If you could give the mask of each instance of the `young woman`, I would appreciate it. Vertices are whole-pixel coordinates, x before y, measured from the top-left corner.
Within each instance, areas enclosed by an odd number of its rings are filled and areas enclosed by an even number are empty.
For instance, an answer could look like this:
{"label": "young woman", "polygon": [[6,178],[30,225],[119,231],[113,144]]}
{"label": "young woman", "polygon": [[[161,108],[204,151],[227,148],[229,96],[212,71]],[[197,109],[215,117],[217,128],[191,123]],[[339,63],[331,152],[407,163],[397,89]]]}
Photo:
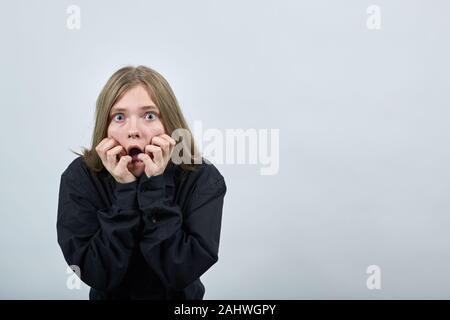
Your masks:
{"label": "young woman", "polygon": [[[91,149],[85,149],[67,168],[61,176],[58,206],[57,229],[58,241],[67,262],[75,270],[79,270],[81,280],[91,287],[89,299],[203,299],[205,289],[199,278],[218,260],[218,253],[223,203],[226,190],[226,185],[223,177],[214,165],[207,163],[205,158],[198,158],[193,138],[173,92],[166,80],[158,72],[143,66],[122,68],[112,75],[98,97],[96,108],[96,119]],[[182,129],[186,133],[178,142],[171,137],[176,129]],[[190,161],[172,161],[179,152],[174,152],[180,144],[184,158]]]}

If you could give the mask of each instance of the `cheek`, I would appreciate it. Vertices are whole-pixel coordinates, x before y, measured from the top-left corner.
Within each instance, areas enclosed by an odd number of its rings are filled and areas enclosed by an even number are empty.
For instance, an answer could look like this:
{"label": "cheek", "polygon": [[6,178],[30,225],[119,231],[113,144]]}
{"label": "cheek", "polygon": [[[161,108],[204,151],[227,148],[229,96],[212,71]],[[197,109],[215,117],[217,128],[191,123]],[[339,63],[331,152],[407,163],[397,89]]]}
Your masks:
{"label": "cheek", "polygon": [[112,126],[109,126],[107,132],[107,136],[108,138],[112,138],[114,139],[121,144],[122,144],[120,131],[119,129]]}
{"label": "cheek", "polygon": [[108,138],[113,138],[117,140],[118,136],[119,136],[116,131],[117,130],[115,130],[108,128],[108,130],[107,134]]}
{"label": "cheek", "polygon": [[112,137],[117,136],[117,132],[118,132],[117,128],[113,128],[115,127],[110,125],[108,126],[107,135],[108,137]]}
{"label": "cheek", "polygon": [[161,121],[158,121],[154,127],[153,130],[155,134],[155,135],[159,135],[165,133],[164,126]]}
{"label": "cheek", "polygon": [[150,127],[148,129],[147,127],[146,135],[149,139],[149,143],[154,136],[157,136],[165,133],[164,127],[161,122]]}

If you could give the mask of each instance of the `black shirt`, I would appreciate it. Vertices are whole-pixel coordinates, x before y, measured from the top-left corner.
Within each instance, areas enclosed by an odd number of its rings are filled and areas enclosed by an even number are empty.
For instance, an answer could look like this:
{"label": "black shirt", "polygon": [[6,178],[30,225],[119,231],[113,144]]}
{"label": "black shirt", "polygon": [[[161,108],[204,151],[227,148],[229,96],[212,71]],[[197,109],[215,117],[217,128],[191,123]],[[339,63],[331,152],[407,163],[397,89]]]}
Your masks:
{"label": "black shirt", "polygon": [[122,184],[117,182],[106,169],[95,175],[87,166],[82,157],[77,157],[61,175],[59,194],[57,225],[58,242],[68,265],[75,265],[79,268],[81,280],[91,287],[89,299],[153,299],[157,300],[190,299],[203,299],[205,288],[200,280],[200,276],[218,261],[218,254],[223,202],[227,188],[223,177],[214,165],[203,161],[194,172],[186,172],[170,161],[163,174],[148,178],[144,172],[135,182]]}

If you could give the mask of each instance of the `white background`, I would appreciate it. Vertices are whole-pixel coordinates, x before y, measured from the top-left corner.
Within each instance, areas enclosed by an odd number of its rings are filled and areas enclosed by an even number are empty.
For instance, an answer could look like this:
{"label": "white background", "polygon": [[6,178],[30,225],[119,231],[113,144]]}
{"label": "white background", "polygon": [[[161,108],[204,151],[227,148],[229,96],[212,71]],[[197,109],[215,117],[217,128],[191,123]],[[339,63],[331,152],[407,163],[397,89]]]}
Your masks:
{"label": "white background", "polygon": [[[170,83],[190,124],[201,120],[205,129],[280,129],[280,169],[277,175],[261,176],[260,165],[217,164],[228,186],[224,207],[219,261],[201,277],[206,289],[205,299],[301,299],[450,298],[450,151],[449,107],[450,5],[448,1],[280,1],[81,1],[2,1],[0,13],[1,109],[3,117],[0,128],[2,148],[0,190],[0,299],[88,299],[88,287],[83,284],[80,291],[66,288],[66,265],[56,239],[56,216],[60,174],[76,156],[68,150],[90,145],[96,97],[109,76],[121,66],[144,64],[159,71]],[[68,30],[66,8],[73,3],[81,8],[81,30]],[[373,3],[381,8],[381,30],[368,30],[366,9]],[[366,269],[370,264],[381,267],[381,290],[368,290]]]}

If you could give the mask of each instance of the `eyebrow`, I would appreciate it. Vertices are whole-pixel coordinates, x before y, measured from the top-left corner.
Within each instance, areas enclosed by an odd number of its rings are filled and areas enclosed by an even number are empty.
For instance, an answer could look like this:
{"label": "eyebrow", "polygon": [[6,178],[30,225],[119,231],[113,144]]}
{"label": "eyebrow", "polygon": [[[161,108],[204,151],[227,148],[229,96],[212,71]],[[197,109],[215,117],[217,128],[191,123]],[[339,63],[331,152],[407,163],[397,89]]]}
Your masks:
{"label": "eyebrow", "polygon": [[[140,110],[144,111],[149,110],[154,110],[158,112],[158,110],[156,106],[152,105],[146,105],[148,106],[144,106],[140,107]],[[125,108],[112,108],[111,110],[111,114],[117,112],[125,112],[128,110]]]}

